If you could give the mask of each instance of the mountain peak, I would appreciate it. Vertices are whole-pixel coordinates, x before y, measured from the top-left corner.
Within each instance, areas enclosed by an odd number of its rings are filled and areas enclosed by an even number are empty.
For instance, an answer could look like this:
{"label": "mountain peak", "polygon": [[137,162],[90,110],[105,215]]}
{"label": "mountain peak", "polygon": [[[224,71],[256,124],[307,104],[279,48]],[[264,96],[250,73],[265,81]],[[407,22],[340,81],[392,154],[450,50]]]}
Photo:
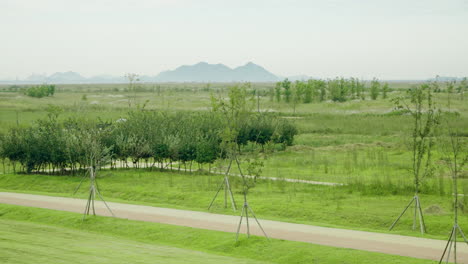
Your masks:
{"label": "mountain peak", "polygon": [[262,67],[257,65],[252,62],[249,62],[242,66],[232,69],[223,64],[210,64],[206,62],[200,62],[193,65],[184,65],[172,70],[161,72],[156,78],[157,81],[166,82],[235,82],[243,81],[262,82],[271,82],[280,80],[277,76],[269,72]]}
{"label": "mountain peak", "polygon": [[48,82],[55,83],[64,83],[77,82],[81,82],[86,80],[86,78],[75,72],[71,71],[66,71],[68,72],[57,72],[51,75],[47,78],[48,80]]}

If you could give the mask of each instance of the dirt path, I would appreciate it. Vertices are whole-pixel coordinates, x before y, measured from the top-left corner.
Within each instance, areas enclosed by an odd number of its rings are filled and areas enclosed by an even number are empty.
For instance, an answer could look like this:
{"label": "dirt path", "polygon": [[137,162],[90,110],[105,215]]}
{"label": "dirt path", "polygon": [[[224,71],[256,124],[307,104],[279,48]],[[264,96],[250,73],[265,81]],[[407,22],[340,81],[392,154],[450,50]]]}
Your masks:
{"label": "dirt path", "polygon": [[[446,241],[396,235],[322,227],[259,219],[262,225],[269,236],[273,238],[319,244],[323,245],[384,253],[426,259],[439,260]],[[143,221],[154,222],[198,228],[229,232],[235,232],[239,220],[238,216],[221,215],[202,212],[134,205],[109,202],[109,205],[117,217]],[[81,199],[14,193],[0,192],[0,203],[11,204],[59,210],[82,213],[84,209],[86,200]],[[460,242],[457,246],[459,263],[468,263],[468,246]],[[97,215],[110,216],[102,202],[96,202]],[[252,218],[250,222],[252,234],[261,236],[262,234]],[[245,233],[245,226],[240,230]]]}
{"label": "dirt path", "polygon": [[[327,182],[307,180],[298,179],[284,178],[275,177],[259,176],[258,179],[267,180],[278,181],[282,181],[294,183],[300,183],[316,185],[337,186],[345,185],[343,183]],[[174,166],[170,167],[168,162],[162,166],[166,169],[172,168],[172,171],[176,171],[178,170],[186,172],[192,172],[188,169],[175,167]],[[145,168],[150,167],[154,164],[148,163],[143,163],[139,168]],[[221,171],[211,171],[210,174],[223,175],[225,174]],[[237,177],[241,177],[241,174],[228,173],[229,176]],[[125,165],[117,164],[114,166],[117,168],[127,168]],[[128,163],[128,168],[135,168],[132,164]],[[248,175],[244,175],[248,178],[254,178],[254,176]],[[110,169],[110,166],[104,166],[105,169]],[[177,163],[173,163],[173,165],[177,165]],[[158,169],[158,166],[153,168]],[[212,168],[215,169],[217,168]]]}
{"label": "dirt path", "polygon": [[[343,183],[328,182],[296,179],[276,177],[259,176],[258,179],[276,181],[282,181],[294,183],[300,183],[316,185],[335,186],[339,186],[346,185]],[[152,163],[139,163],[139,167],[135,167],[132,162],[127,164],[128,165],[118,163],[114,165],[114,168],[125,168],[129,169],[148,168],[152,167],[156,170],[160,168]],[[171,169],[171,171],[193,172],[188,169],[175,167],[173,166],[171,168],[169,163],[164,163],[163,166],[164,169]],[[211,171],[210,174],[219,175],[224,175],[224,173],[220,171]],[[241,177],[241,174],[228,173],[228,176]],[[102,167],[104,169],[111,169],[111,165],[107,165]],[[248,178],[254,178],[254,176],[248,175],[244,175]],[[51,172],[53,171],[48,169],[44,172]],[[177,165],[177,163],[174,163],[171,165]],[[5,173],[0,172],[1,175]],[[195,170],[192,171],[195,172]]]}

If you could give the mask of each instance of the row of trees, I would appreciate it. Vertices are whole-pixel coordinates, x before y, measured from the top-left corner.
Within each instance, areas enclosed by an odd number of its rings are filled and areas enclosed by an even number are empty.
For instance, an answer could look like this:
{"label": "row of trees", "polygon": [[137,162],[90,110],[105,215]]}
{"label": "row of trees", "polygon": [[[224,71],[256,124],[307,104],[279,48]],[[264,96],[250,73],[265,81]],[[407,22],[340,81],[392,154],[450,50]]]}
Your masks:
{"label": "row of trees", "polygon": [[[16,164],[20,164],[23,170],[27,171],[62,170],[69,168],[74,171],[87,166],[89,158],[87,152],[91,145],[96,145],[105,152],[109,154],[109,161],[113,167],[119,162],[126,167],[130,161],[134,167],[139,167],[143,160],[146,165],[162,166],[175,162],[191,168],[193,162],[201,164],[212,164],[216,159],[225,157],[225,152],[221,145],[221,137],[224,130],[222,116],[215,112],[193,113],[180,112],[176,113],[144,111],[135,111],[129,113],[128,117],[113,122],[92,121],[74,118],[63,121],[58,120],[58,112],[50,112],[47,118],[39,121],[32,127],[15,127],[1,137],[0,146],[0,156],[3,160],[7,159],[13,164],[16,171]],[[291,145],[294,137],[297,133],[296,128],[286,120],[279,118],[275,115],[260,113],[250,113],[242,122],[240,132],[234,135],[241,151],[241,146],[251,143],[262,148],[266,144],[274,144]],[[83,142],[92,142],[87,145]]]}
{"label": "row of trees", "polygon": [[50,96],[53,96],[55,92],[55,85],[41,84],[43,85],[32,86],[24,90],[24,94],[28,96],[39,98]]}
{"label": "row of trees", "polygon": [[[292,82],[286,79],[281,82],[277,82],[274,88],[269,91],[271,101],[290,103],[294,106],[300,103],[324,102],[328,100],[336,102],[343,102],[357,99],[364,100],[367,98],[374,100],[381,98],[386,99],[391,89],[386,81],[384,84],[375,78],[371,81],[367,82],[354,78],[336,78],[327,80],[315,79],[310,79],[306,81],[298,81]],[[462,101],[464,99],[464,95],[468,90],[468,80],[465,78],[458,81],[450,81],[443,83],[437,81],[431,82],[432,90],[437,93],[459,94]]]}
{"label": "row of trees", "polygon": [[270,91],[272,98],[274,97],[277,102],[296,103],[305,103],[320,102],[330,100],[337,102],[342,102],[354,99],[358,99],[365,100],[367,93],[373,101],[381,95],[385,99],[390,89],[387,83],[383,84],[374,78],[371,82],[369,87],[366,86],[365,82],[355,78],[351,78],[347,79],[343,78],[336,78],[334,79],[325,80],[317,79],[311,79],[307,81],[298,81],[292,82],[287,79],[277,83],[274,89]]}

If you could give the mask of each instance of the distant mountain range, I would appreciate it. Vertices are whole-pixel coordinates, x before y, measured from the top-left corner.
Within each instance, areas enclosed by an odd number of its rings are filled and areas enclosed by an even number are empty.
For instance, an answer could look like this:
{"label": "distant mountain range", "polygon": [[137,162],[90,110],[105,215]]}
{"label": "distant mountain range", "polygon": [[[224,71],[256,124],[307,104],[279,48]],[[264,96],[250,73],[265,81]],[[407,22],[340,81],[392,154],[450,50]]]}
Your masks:
{"label": "distant mountain range", "polygon": [[[164,71],[155,76],[147,75],[143,75],[139,76],[139,80],[144,83],[183,82],[274,82],[282,80],[286,78],[286,76],[275,75],[264,68],[254,63],[249,62],[242,66],[231,68],[223,64],[210,64],[206,62],[200,62],[193,65],[184,65],[172,70]],[[76,72],[69,71],[67,72],[57,72],[50,75],[38,74],[34,74],[22,80],[0,80],[0,84],[39,84],[43,83],[56,84],[80,84],[103,83],[125,83],[129,81],[123,76],[99,75],[87,78]],[[301,81],[313,78],[313,77],[306,75],[287,76],[290,81]],[[436,79],[441,82],[454,80],[459,81],[463,78],[441,76]],[[435,78],[423,80],[390,80],[393,82],[418,82],[430,80],[435,80]]]}
{"label": "distant mountain range", "polygon": [[[57,72],[49,76],[40,74],[34,74],[23,80],[18,80],[14,83],[25,84],[39,84],[43,83],[60,84],[66,84],[89,83],[121,83],[126,82],[125,77],[117,77],[109,75],[101,75],[95,76],[88,78],[84,77],[78,73],[71,71],[66,72]],[[2,81],[7,82],[11,83],[11,81]]]}
{"label": "distant mountain range", "polygon": [[442,82],[457,81],[461,81],[465,78],[467,77],[460,77],[444,76],[437,76],[439,77],[429,79],[429,81],[437,81]]}
{"label": "distant mountain range", "polygon": [[[232,69],[222,64],[210,64],[205,62],[201,62],[194,65],[187,65],[181,66],[173,70],[164,71],[155,76],[140,76],[140,81],[145,82],[242,82],[246,81],[251,82],[275,82],[284,78],[282,78],[270,72],[261,66],[250,62],[244,65]],[[66,72],[58,72],[48,76],[42,75],[34,74],[23,80],[15,80],[17,81],[8,80],[0,81],[0,83],[15,83],[22,84],[45,83],[65,84],[86,83],[123,83],[127,82],[126,78],[122,76],[100,75],[88,78],[84,77],[78,73],[71,71]]]}
{"label": "distant mountain range", "polygon": [[271,82],[278,81],[279,77],[273,74],[262,67],[251,62],[239,67],[232,69],[222,64],[209,64],[205,62],[201,62],[194,65],[186,66],[188,65],[181,66],[171,71],[164,71],[155,77],[155,81],[162,82],[239,82],[243,81],[258,82]]}

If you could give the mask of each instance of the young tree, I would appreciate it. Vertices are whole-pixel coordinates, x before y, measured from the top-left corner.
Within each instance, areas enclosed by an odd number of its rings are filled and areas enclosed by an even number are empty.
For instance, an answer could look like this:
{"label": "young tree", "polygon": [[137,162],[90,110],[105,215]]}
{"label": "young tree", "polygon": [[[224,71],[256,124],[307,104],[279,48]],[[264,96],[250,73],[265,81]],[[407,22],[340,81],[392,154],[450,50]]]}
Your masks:
{"label": "young tree", "polygon": [[297,105],[300,101],[301,96],[300,91],[300,86],[299,88],[296,84],[291,90],[291,103],[293,110],[293,114],[297,113],[296,112],[296,107]]}
{"label": "young tree", "polygon": [[326,89],[326,82],[322,80],[318,80],[316,83],[317,87],[317,89],[319,92],[319,101],[321,102],[325,101],[326,97],[327,90]]}
{"label": "young tree", "polygon": [[415,194],[407,206],[391,226],[390,231],[401,217],[412,204],[415,203],[414,209],[413,226],[413,231],[416,227],[416,220],[418,215],[421,233],[425,233],[425,225],[419,195],[421,183],[422,180],[433,173],[432,158],[432,149],[434,145],[434,132],[439,120],[440,112],[435,106],[432,97],[432,87],[426,83],[414,89],[409,91],[411,107],[403,98],[394,99],[398,108],[404,108],[412,115],[414,124],[413,128],[412,139],[410,146],[412,150],[412,172],[414,180]]}
{"label": "young tree", "polygon": [[286,78],[281,84],[281,85],[284,90],[284,101],[287,103],[289,103],[291,98],[291,82]]}
{"label": "young tree", "polygon": [[236,235],[236,242],[238,241],[240,230],[242,223],[244,217],[245,217],[247,229],[247,237],[250,238],[249,213],[253,216],[253,217],[266,238],[269,240],[268,236],[261,225],[256,216],[253,210],[249,205],[247,197],[249,190],[255,186],[257,177],[261,174],[263,163],[259,160],[258,155],[251,159],[246,159],[247,166],[247,170],[249,177],[243,173],[242,169],[240,165],[240,158],[236,157],[236,161],[240,174],[242,178],[243,186],[242,190],[244,201],[242,208],[240,219],[237,230]]}
{"label": "young tree", "polygon": [[[139,80],[139,78],[138,74],[132,73],[127,73],[125,76],[125,77],[128,81],[128,91],[132,93],[133,93],[133,104],[136,104],[136,84]],[[131,99],[128,100],[129,108],[132,106],[132,102]]]}
{"label": "young tree", "polygon": [[460,122],[459,117],[451,114],[450,111],[445,115],[445,128],[440,138],[443,156],[442,160],[448,168],[450,172],[452,180],[453,204],[453,224],[451,232],[439,263],[441,263],[446,255],[447,264],[451,255],[452,245],[453,247],[453,259],[454,263],[457,263],[457,238],[458,234],[461,234],[464,240],[468,245],[468,241],[458,223],[459,200],[458,199],[458,179],[460,174],[463,170],[468,161],[468,141],[456,127],[458,122]]}
{"label": "young tree", "polygon": [[356,93],[357,97],[361,99],[361,100],[365,100],[365,89],[364,82],[359,81],[359,79],[356,79]]}
{"label": "young tree", "polygon": [[[229,161],[229,165],[225,175],[224,179],[210,205],[210,207],[222,187],[225,186],[225,207],[226,205],[227,193],[229,190],[234,209],[235,207],[234,200],[227,177],[233,162],[236,164],[243,180],[243,194],[244,202],[242,208],[240,222],[237,231],[236,242],[237,240],[244,213],[246,218],[248,227],[248,215],[250,211],[251,213],[257,221],[258,225],[262,228],[249,205],[247,199],[248,191],[251,187],[247,178],[242,171],[238,149],[236,139],[242,125],[244,124],[251,114],[253,106],[252,98],[248,97],[245,87],[232,87],[229,91],[229,101],[226,101],[221,98],[218,99],[212,98],[213,106],[213,110],[221,114],[224,122],[223,127],[225,128],[221,133],[221,147]],[[247,230],[249,236],[249,227]]]}
{"label": "young tree", "polygon": [[354,99],[356,98],[357,89],[356,88],[356,82],[355,78],[351,77],[350,82],[349,80],[350,84],[350,88],[351,98]]}
{"label": "young tree", "polygon": [[[79,136],[81,144],[83,145],[84,155],[90,181],[89,194],[85,209],[83,216],[83,221],[87,215],[91,214],[90,213],[91,208],[94,216],[95,214],[95,209],[94,202],[97,194],[104,203],[110,213],[114,216],[112,211],[103,198],[100,192],[99,187],[96,180],[96,176],[97,172],[101,167],[110,162],[110,148],[105,147],[102,143],[100,139],[100,131],[98,128],[93,128],[95,129],[81,130]],[[86,175],[85,173],[80,183],[75,190],[74,193],[79,189]]]}
{"label": "young tree", "polygon": [[389,87],[388,83],[384,83],[383,87],[382,88],[382,98],[385,99],[387,98],[387,94],[389,91]]}
{"label": "young tree", "polygon": [[460,100],[464,101],[464,95],[468,90],[468,81],[467,77],[464,77],[459,83],[457,87],[457,93],[461,94],[460,95]]}
{"label": "young tree", "polygon": [[313,98],[313,84],[310,79],[305,85],[304,90],[304,96],[303,103],[307,104],[312,102]]}
{"label": "young tree", "polygon": [[450,110],[451,108],[451,98],[454,91],[455,85],[455,81],[449,81],[447,82],[446,83],[447,100],[448,105],[447,106]]}
{"label": "young tree", "polygon": [[380,92],[380,83],[375,77],[371,82],[370,91],[370,95],[372,100],[376,100]]}
{"label": "young tree", "polygon": [[335,102],[342,102],[346,101],[346,93],[347,91],[344,79],[342,78],[340,79],[336,78],[336,79],[328,81],[328,85],[330,97],[331,100]]}
{"label": "young tree", "polygon": [[277,82],[274,89],[275,89],[275,97],[277,102],[280,102],[281,100],[281,82]]}
{"label": "young tree", "polygon": [[225,100],[222,98],[216,98],[212,96],[212,109],[214,113],[219,113],[222,117],[222,126],[224,129],[220,131],[221,149],[225,154],[227,159],[229,160],[229,164],[222,182],[217,191],[208,208],[210,209],[220,190],[224,187],[225,193],[225,199],[224,203],[227,208],[227,194],[229,191],[233,209],[236,210],[236,206],[230,185],[228,176],[233,162],[236,162],[239,148],[238,141],[238,137],[242,127],[246,124],[249,116],[254,106],[253,98],[248,96],[245,86],[241,87],[235,86],[229,89],[229,100]]}

